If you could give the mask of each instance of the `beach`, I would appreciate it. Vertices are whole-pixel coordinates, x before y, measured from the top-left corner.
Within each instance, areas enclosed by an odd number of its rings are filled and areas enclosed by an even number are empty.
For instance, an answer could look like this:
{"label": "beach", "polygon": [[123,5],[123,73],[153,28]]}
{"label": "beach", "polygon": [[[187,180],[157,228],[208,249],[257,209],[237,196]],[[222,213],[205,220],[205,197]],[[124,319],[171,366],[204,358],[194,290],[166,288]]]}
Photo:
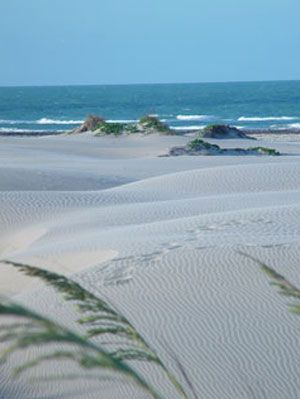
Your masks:
{"label": "beach", "polygon": [[[274,148],[281,152],[282,156],[194,156],[162,157],[172,146],[185,145],[190,138],[185,136],[133,135],[122,137],[92,137],[89,133],[75,136],[21,137],[0,137],[1,258],[45,268],[71,277],[93,292],[108,299],[118,307],[144,337],[155,347],[169,367],[175,368],[165,344],[174,351],[187,371],[199,397],[207,399],[242,398],[297,398],[300,389],[299,318],[289,313],[286,299],[270,286],[268,277],[262,272],[260,265],[247,255],[267,264],[296,284],[300,285],[298,269],[300,245],[300,142],[258,140],[255,144]],[[99,398],[99,391],[106,398],[146,398],[145,393],[131,384],[91,381],[79,378],[74,381],[30,382],[30,377],[45,377],[54,372],[64,375],[66,369],[78,372],[78,368],[68,362],[51,362],[29,370],[16,381],[11,378],[11,371],[19,362],[41,352],[38,346],[33,350],[21,352],[0,368],[0,397],[5,399],[62,398]],[[2,264],[0,293],[66,325],[77,329],[75,310],[63,302],[55,292],[33,278],[26,277],[9,266]],[[155,369],[146,365],[134,365],[144,374],[170,399],[176,397],[169,384]],[[209,140],[223,147],[249,147],[249,140]]]}

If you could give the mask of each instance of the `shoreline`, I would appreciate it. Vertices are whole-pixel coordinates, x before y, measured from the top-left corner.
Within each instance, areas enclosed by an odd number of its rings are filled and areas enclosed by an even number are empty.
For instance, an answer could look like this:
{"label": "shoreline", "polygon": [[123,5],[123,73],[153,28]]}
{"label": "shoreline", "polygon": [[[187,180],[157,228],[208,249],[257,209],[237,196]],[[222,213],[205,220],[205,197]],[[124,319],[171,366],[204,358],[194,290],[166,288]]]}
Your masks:
{"label": "shoreline", "polygon": [[[284,135],[300,135],[300,129],[279,129],[263,128],[251,129],[237,128],[242,132],[249,136],[262,135],[277,135],[275,136]],[[30,131],[26,132],[12,131],[0,131],[0,137],[34,137],[57,136],[62,136],[71,135],[69,131],[45,131],[41,132],[35,131],[30,132]],[[196,134],[202,130],[202,129],[197,130],[193,129],[186,129],[184,130],[174,130],[174,135],[179,136],[183,136],[187,134]],[[83,133],[78,133],[75,135],[79,135]]]}

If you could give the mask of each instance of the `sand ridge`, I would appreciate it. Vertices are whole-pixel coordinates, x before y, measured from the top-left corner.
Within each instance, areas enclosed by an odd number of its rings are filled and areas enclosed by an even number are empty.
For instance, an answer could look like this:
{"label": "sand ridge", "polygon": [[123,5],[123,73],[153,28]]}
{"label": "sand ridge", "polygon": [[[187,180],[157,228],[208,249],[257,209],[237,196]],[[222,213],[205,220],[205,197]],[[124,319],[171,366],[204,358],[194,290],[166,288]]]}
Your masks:
{"label": "sand ridge", "polygon": [[[276,147],[287,153],[281,157],[182,157],[171,159],[154,157],[155,151],[158,156],[166,146],[166,139],[158,136],[142,142],[142,138],[109,142],[101,137],[97,143],[90,138],[71,139],[63,138],[16,141],[16,146],[22,146],[22,160],[28,169],[33,168],[32,150],[45,158],[43,170],[47,169],[50,190],[38,190],[34,181],[24,184],[0,191],[1,235],[0,247],[3,256],[69,273],[82,284],[94,292],[111,299],[130,319],[142,334],[159,349],[168,364],[173,364],[163,347],[162,338],[172,346],[190,375],[200,397],[211,399],[283,397],[297,399],[300,391],[298,372],[300,368],[298,319],[287,311],[285,300],[276,293],[256,263],[240,254],[247,253],[264,261],[299,285],[298,262],[300,251],[300,160],[298,144],[276,143]],[[8,372],[20,354],[0,374],[1,398],[97,398],[101,391],[108,398],[146,398],[130,384],[101,385],[83,381],[40,384],[29,384],[24,375],[17,385],[8,378]],[[75,313],[69,306],[64,306],[51,289],[39,287],[34,291],[20,291],[18,286],[6,291],[18,293],[15,298],[64,323],[74,326]],[[140,365],[139,370],[146,373],[162,390],[167,398],[174,399],[174,394],[154,369]],[[66,166],[75,177],[69,188],[63,191],[55,184],[58,169]],[[109,181],[117,176],[112,187],[97,185],[87,189],[84,182],[91,176],[96,180],[100,169]],[[101,155],[105,148],[113,145],[118,147],[112,158]],[[38,369],[39,375],[45,375],[57,366],[53,364]],[[168,137],[170,146],[177,144],[178,138]],[[9,145],[14,150],[13,140]]]}

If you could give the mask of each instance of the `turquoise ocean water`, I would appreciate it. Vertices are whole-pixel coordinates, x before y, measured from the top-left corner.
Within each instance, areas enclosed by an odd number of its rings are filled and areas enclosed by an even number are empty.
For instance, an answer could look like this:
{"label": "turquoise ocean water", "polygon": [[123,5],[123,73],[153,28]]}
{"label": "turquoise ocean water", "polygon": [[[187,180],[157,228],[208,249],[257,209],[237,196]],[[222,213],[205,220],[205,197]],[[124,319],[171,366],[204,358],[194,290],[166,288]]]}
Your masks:
{"label": "turquoise ocean water", "polygon": [[71,129],[79,125],[89,113],[100,115],[109,120],[120,121],[133,121],[145,114],[155,114],[176,129],[197,128],[213,123],[225,123],[240,127],[255,129],[263,128],[300,130],[300,81],[280,82],[219,83],[191,84],[126,85],[114,86],[75,86],[53,87],[0,87],[0,132],[57,132]]}

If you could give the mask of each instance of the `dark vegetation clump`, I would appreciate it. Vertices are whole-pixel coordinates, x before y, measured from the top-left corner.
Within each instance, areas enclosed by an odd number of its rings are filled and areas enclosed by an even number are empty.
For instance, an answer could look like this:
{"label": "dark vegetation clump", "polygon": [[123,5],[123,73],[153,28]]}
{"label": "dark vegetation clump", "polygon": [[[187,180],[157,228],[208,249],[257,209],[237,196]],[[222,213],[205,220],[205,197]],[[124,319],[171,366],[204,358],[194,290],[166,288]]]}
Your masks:
{"label": "dark vegetation clump", "polygon": [[126,124],[124,129],[126,133],[130,134],[134,133],[138,133],[140,132],[137,125],[135,124]]}
{"label": "dark vegetation clump", "polygon": [[207,138],[220,139],[240,138],[241,139],[252,139],[251,137],[247,136],[244,132],[237,128],[228,125],[224,125],[213,124],[206,126],[200,133],[201,137]]}
{"label": "dark vegetation clump", "polygon": [[274,156],[279,156],[280,154],[280,152],[272,148],[270,148],[258,146],[259,147],[251,147],[246,150],[257,152],[261,154],[269,155]]}
{"label": "dark vegetation clump", "polygon": [[94,115],[89,115],[86,119],[84,123],[78,128],[78,132],[82,132],[91,131],[95,130],[97,127],[98,126],[106,122],[105,121],[102,117],[101,117]]}
{"label": "dark vegetation clump", "polygon": [[97,131],[95,135],[102,135],[100,134],[109,135],[113,135],[117,136],[122,134],[124,132],[126,125],[121,123],[108,123],[104,121],[105,122],[99,123],[94,130],[95,131]]}
{"label": "dark vegetation clump", "polygon": [[154,131],[161,133],[167,133],[171,132],[171,129],[167,125],[160,121],[160,119],[158,117],[150,115],[145,115],[147,116],[143,116],[139,121],[139,123],[143,129]]}
{"label": "dark vegetation clump", "polygon": [[198,137],[188,143],[187,146],[190,149],[195,151],[204,149],[211,150],[222,151],[222,150],[218,145],[212,144],[209,143]]}
{"label": "dark vegetation clump", "polygon": [[210,156],[221,155],[244,155],[261,156],[259,155],[275,156],[282,155],[274,149],[270,148],[262,147],[238,148],[222,148],[215,144],[212,144],[202,139],[202,136],[198,136],[192,140],[184,146],[178,147],[174,147],[169,150],[169,154],[167,156],[193,155],[199,156],[200,155],[206,155]]}
{"label": "dark vegetation clump", "polygon": [[169,126],[162,122],[155,116],[148,115],[143,117],[136,123],[126,123],[108,122],[103,118],[95,115],[91,115],[86,118],[83,124],[79,127],[68,133],[71,134],[76,134],[85,132],[90,131],[96,136],[107,135],[113,135],[118,136],[122,134],[131,134],[135,133],[148,134],[154,133],[171,134],[175,134],[176,132],[168,127]]}

